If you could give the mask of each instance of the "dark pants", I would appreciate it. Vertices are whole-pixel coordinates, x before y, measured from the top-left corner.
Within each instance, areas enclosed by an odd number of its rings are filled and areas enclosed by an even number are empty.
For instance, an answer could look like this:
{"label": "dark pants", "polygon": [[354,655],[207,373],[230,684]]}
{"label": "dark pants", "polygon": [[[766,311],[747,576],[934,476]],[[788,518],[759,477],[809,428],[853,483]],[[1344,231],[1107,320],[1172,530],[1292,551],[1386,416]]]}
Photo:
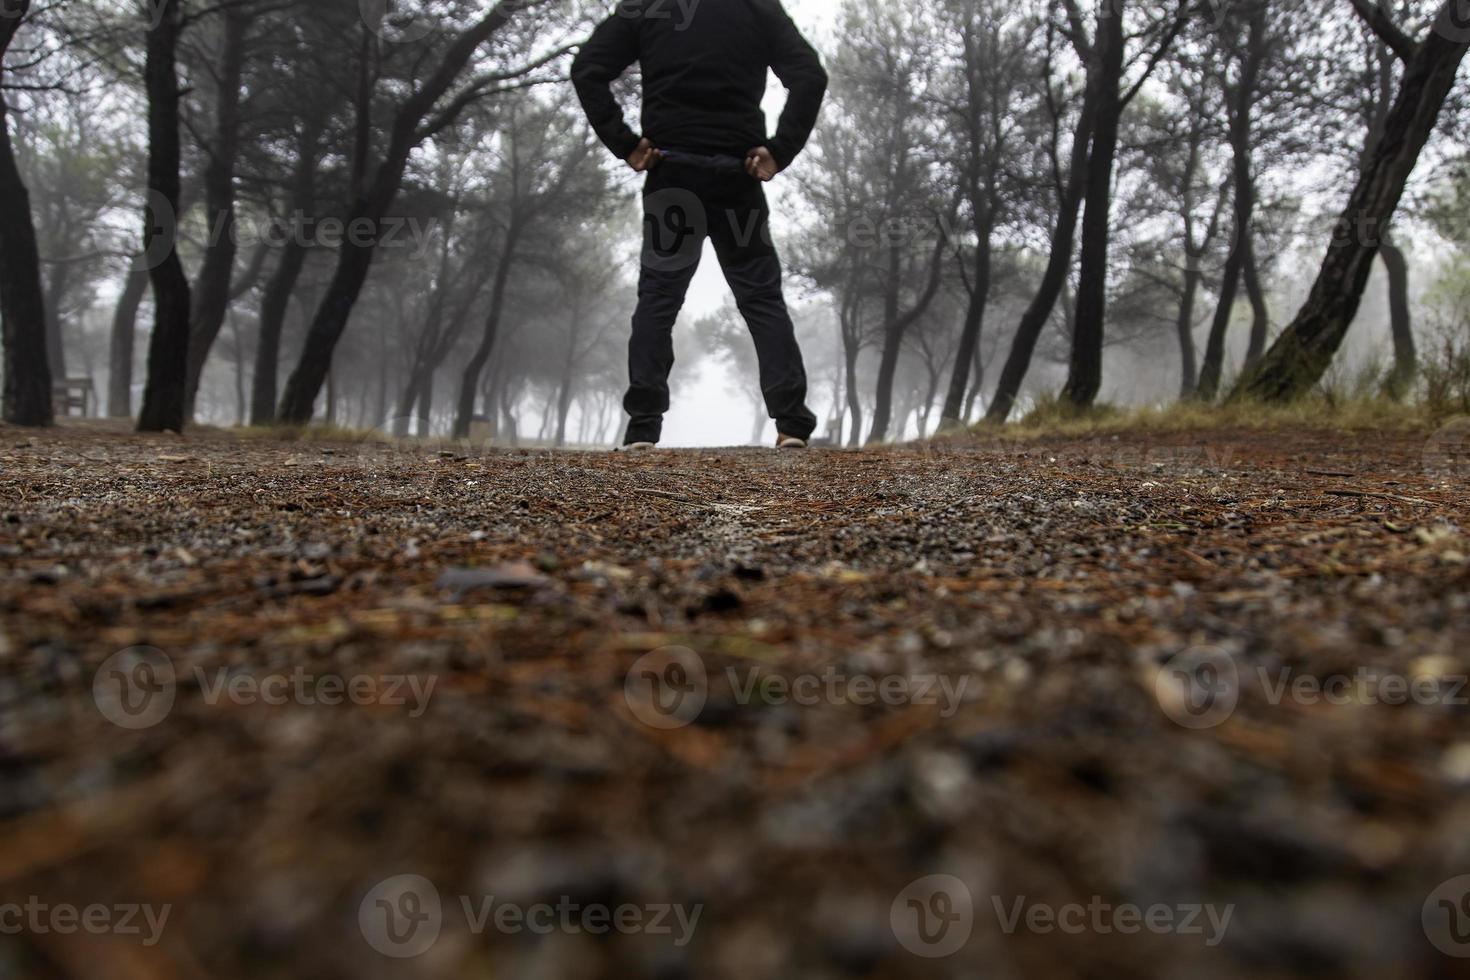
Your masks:
{"label": "dark pants", "polygon": [[806,405],[807,380],[794,328],[782,295],[781,268],[769,231],[769,212],[761,183],[744,172],[738,159],[697,157],[673,154],[648,174],[644,192],[644,242],[637,308],[633,318],[629,354],[630,387],[623,406],[631,419],[624,442],[658,442],[670,401],[668,378],[674,362],[672,331],[698,266],[706,237],[712,240],[723,271],[755,343],[760,367],[760,381],[768,412],[784,435],[808,439],[816,427],[816,418]]}

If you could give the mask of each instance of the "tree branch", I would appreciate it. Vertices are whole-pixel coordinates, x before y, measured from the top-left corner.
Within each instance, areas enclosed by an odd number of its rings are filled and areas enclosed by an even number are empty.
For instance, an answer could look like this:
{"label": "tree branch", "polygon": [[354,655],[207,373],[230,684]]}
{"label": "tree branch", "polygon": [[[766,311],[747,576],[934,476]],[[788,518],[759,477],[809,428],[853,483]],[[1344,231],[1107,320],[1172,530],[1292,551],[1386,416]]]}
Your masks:
{"label": "tree branch", "polygon": [[1189,4],[1188,0],[1182,0],[1172,24],[1152,54],[1143,74],[1123,97],[1120,104],[1124,109],[1128,106],[1154,72],[1182,30],[1188,18]]}
{"label": "tree branch", "polygon": [[1419,47],[1418,43],[1401,30],[1382,7],[1368,0],[1349,0],[1358,17],[1403,61],[1407,62],[1415,56]]}
{"label": "tree branch", "polygon": [[453,123],[468,105],[480,98],[524,87],[520,84],[507,88],[492,88],[498,83],[522,79],[539,69],[578,48],[576,43],[560,47],[529,63],[507,71],[482,76],[472,81],[466,88],[438,113],[426,121],[419,131],[422,139],[436,134]]}

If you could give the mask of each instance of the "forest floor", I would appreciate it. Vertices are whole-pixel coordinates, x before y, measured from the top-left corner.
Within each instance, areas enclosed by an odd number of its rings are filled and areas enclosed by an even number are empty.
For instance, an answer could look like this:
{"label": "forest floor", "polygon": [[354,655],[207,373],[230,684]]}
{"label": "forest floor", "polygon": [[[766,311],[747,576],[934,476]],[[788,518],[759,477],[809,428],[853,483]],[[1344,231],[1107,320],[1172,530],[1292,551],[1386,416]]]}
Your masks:
{"label": "forest floor", "polygon": [[739,978],[1363,977],[1470,976],[1470,654],[1470,467],[1465,432],[1216,431],[780,454],[752,449],[588,454],[269,441],[208,432],[156,438],[83,424],[42,433],[0,427],[0,976],[115,978],[637,977]]}

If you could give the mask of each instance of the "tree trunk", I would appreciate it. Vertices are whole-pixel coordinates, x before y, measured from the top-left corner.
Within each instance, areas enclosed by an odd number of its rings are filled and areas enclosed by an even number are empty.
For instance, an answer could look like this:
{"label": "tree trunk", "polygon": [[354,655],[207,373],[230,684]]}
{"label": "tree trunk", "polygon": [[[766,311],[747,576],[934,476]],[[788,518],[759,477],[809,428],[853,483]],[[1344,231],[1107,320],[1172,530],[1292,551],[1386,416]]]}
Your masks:
{"label": "tree trunk", "polygon": [[991,231],[993,210],[987,209],[983,218],[976,223],[977,246],[974,264],[974,280],[955,358],[955,362],[941,415],[941,430],[951,427],[963,427],[966,412],[965,395],[970,386],[971,371],[976,359],[990,290],[992,272],[991,253]]}
{"label": "tree trunk", "polygon": [[892,408],[892,392],[903,335],[899,330],[902,254],[896,245],[890,247],[887,278],[884,294],[884,332],[876,383],[873,425],[868,442],[875,443],[886,437]]}
{"label": "tree trunk", "polygon": [[454,427],[454,438],[467,438],[474,413],[475,402],[481,375],[493,349],[499,330],[504,304],[504,300],[519,238],[519,228],[516,220],[512,219],[493,283],[489,309],[479,345],[467,364],[462,377]]}
{"label": "tree trunk", "polygon": [[265,288],[261,303],[251,402],[251,425],[269,425],[275,421],[280,340],[289,303],[308,256],[309,244],[306,238],[306,219],[316,210],[315,187],[320,129],[311,123],[303,126],[298,139],[298,154],[287,240],[275,271]]}
{"label": "tree trunk", "polygon": [[558,390],[556,405],[556,425],[554,437],[554,446],[562,449],[566,443],[566,433],[573,392],[573,379],[569,370],[562,378]]}
{"label": "tree trunk", "polygon": [[427,439],[432,437],[432,416],[434,397],[434,371],[431,367],[425,374],[422,380],[418,401],[417,420],[417,433],[420,438]]}
{"label": "tree trunk", "polygon": [[43,301],[46,320],[46,341],[48,361],[56,378],[64,381],[68,375],[65,354],[64,334],[61,319],[61,308],[70,284],[72,264],[69,260],[53,263],[49,277],[43,275]]}
{"label": "tree trunk", "polygon": [[984,403],[981,397],[986,372],[988,365],[982,353],[981,347],[977,345],[973,359],[972,380],[964,402],[963,418],[966,425],[971,424],[975,419],[974,415],[975,407],[978,400],[983,411]]}
{"label": "tree trunk", "polygon": [[[47,426],[53,421],[51,372],[47,355],[45,315],[38,246],[30,208],[29,195],[16,161],[8,130],[8,106],[0,86],[0,196],[6,203],[0,210],[0,333],[3,337],[4,368],[3,417],[9,423],[30,426]],[[29,10],[31,0],[0,0],[0,60]]]}
{"label": "tree trunk", "polygon": [[148,270],[135,262],[125,278],[124,287],[119,297],[112,324],[110,343],[108,399],[107,412],[110,417],[126,418],[131,416],[131,392],[137,313],[149,286]]}
{"label": "tree trunk", "polygon": [[517,447],[519,443],[519,423],[514,411],[515,407],[510,385],[502,385],[499,400],[501,413],[505,423],[504,427],[508,437],[508,444],[512,447]]}
{"label": "tree trunk", "polygon": [[422,377],[416,372],[409,379],[399,394],[391,427],[391,434],[396,438],[404,438],[409,436],[414,409],[419,400]]}
{"label": "tree trunk", "polygon": [[435,373],[457,341],[474,300],[473,289],[471,295],[445,323],[449,294],[475,263],[468,259],[452,277],[449,266],[450,255],[447,246],[442,256],[436,283],[420,330],[407,380],[399,399],[397,416],[394,421],[395,436],[407,435],[408,421],[415,404],[427,391],[431,400]]}
{"label": "tree trunk", "polygon": [[[257,342],[252,383],[250,421],[255,426],[271,425],[275,420],[280,344],[289,304],[308,257],[310,245],[304,239],[305,223],[301,227],[293,229],[284,247],[276,268],[263,292],[258,320]],[[310,211],[298,209],[299,213],[306,214]]]}
{"label": "tree trunk", "polygon": [[1210,329],[1196,393],[1198,400],[1212,402],[1216,398],[1223,375],[1227,334],[1243,270],[1250,250],[1255,191],[1251,157],[1252,114],[1265,46],[1266,13],[1264,4],[1258,3],[1251,9],[1245,53],[1230,115],[1229,134],[1233,165],[1233,238],[1222,277],[1219,297]]}
{"label": "tree trunk", "polygon": [[190,317],[190,287],[177,252],[176,226],[180,196],[179,88],[176,73],[176,52],[183,21],[180,0],[165,0],[157,24],[148,31],[145,76],[148,104],[149,160],[144,253],[148,258],[155,302],[154,323],[148,355],[148,374],[137,429],[147,432],[182,431],[186,421],[186,383]]}
{"label": "tree trunk", "polygon": [[376,391],[373,408],[373,414],[369,428],[378,430],[385,424],[389,394],[389,362],[386,338],[382,332],[378,335],[378,369],[376,383]]}
{"label": "tree trunk", "polygon": [[1306,302],[1254,370],[1244,376],[1231,395],[1277,402],[1298,398],[1318,382],[1332,360],[1356,314],[1379,247],[1378,237],[1392,219],[1417,160],[1432,132],[1470,44],[1470,32],[1460,0],[1445,0],[1433,28],[1408,57],[1397,96],[1387,119],[1383,136],[1371,153],[1348,200],[1337,233]]}
{"label": "tree trunk", "polygon": [[261,301],[251,398],[251,424],[257,426],[269,425],[275,421],[277,382],[280,343],[290,299],[304,266],[308,250],[307,245],[292,238],[285,246],[275,271],[267,285]]}
{"label": "tree trunk", "polygon": [[1389,235],[1384,234],[1380,247],[1380,253],[1387,273],[1390,319],[1394,356],[1393,367],[1385,381],[1384,391],[1393,401],[1400,401],[1410,392],[1417,373],[1417,353],[1413,332],[1409,296],[1409,268],[1405,255]]}
{"label": "tree trunk", "polygon": [[860,445],[862,422],[862,410],[857,383],[857,364],[860,350],[855,340],[850,340],[844,335],[844,356],[846,397],[848,410],[851,421],[851,427],[847,443],[848,447],[855,448]]}
{"label": "tree trunk", "polygon": [[234,349],[234,382],[236,401],[235,426],[239,427],[244,425],[247,411],[247,400],[244,373],[244,364],[245,358],[244,341],[237,317],[229,316],[228,318]]}
{"label": "tree trunk", "polygon": [[1087,172],[1086,202],[1082,228],[1079,277],[1069,373],[1061,396],[1077,409],[1091,407],[1100,389],[1106,311],[1112,180],[1123,104],[1120,89],[1124,64],[1123,0],[1114,0],[1106,14],[1099,17],[1096,41],[1100,80],[1096,122]]}
{"label": "tree trunk", "polygon": [[924,400],[919,412],[919,429],[918,436],[921,440],[926,436],[930,419],[938,394],[942,365],[929,370],[929,377]]}
{"label": "tree trunk", "polygon": [[1185,400],[1193,396],[1197,383],[1196,350],[1193,335],[1194,307],[1202,272],[1198,266],[1198,258],[1192,254],[1187,257],[1189,265],[1184,274],[1183,292],[1177,316],[1176,329],[1181,355],[1181,376],[1180,397]]}
{"label": "tree trunk", "polygon": [[1077,219],[1086,184],[1090,146],[1099,108],[1101,79],[1097,71],[1089,71],[1086,91],[1074,133],[1066,184],[1059,194],[1057,222],[1052,235],[1050,256],[1036,293],[1020,321],[985,419],[993,423],[1004,423],[1011,412],[1042,332],[1051,315],[1070,270]]}
{"label": "tree trunk", "polygon": [[1243,280],[1252,309],[1252,320],[1246,357],[1243,366],[1243,371],[1249,371],[1257,364],[1264,353],[1268,338],[1269,312],[1259,275],[1259,271],[1252,238],[1248,238],[1245,244],[1246,252],[1243,270]]}
{"label": "tree trunk", "polygon": [[1227,259],[1222,276],[1220,293],[1207,340],[1205,355],[1198,382],[1195,389],[1195,399],[1206,402],[1214,401],[1223,372],[1226,333],[1232,314],[1245,253],[1239,248],[1239,233]]}
{"label": "tree trunk", "polygon": [[[358,194],[350,210],[347,227],[366,221],[376,230],[399,192],[411,152],[426,137],[425,118],[450,88],[480,46],[508,22],[518,4],[509,0],[501,0],[479,21],[456,37],[428,79],[405,100],[394,117],[384,157],[366,191]],[[309,422],[336,346],[345,328],[375,257],[376,235],[369,242],[353,235],[343,242],[334,276],[310,326],[298,364],[287,383],[278,415],[285,424],[304,424]]]}
{"label": "tree trunk", "polygon": [[896,247],[891,250],[888,287],[885,298],[885,319],[884,340],[877,379],[873,425],[868,441],[878,444],[887,438],[892,406],[892,390],[904,338],[908,330],[928,309],[939,290],[942,280],[944,254],[947,246],[947,229],[941,225],[937,244],[931,259],[928,282],[912,308],[905,312],[899,313],[899,296],[900,254]]}
{"label": "tree trunk", "polygon": [[213,146],[205,148],[208,159],[203,178],[206,201],[206,227],[209,239],[195,287],[188,352],[187,413],[192,417],[202,374],[209,353],[221,329],[229,306],[231,283],[237,251],[235,172],[239,146],[239,114],[247,16],[238,6],[222,7],[223,24],[216,108],[216,136]]}

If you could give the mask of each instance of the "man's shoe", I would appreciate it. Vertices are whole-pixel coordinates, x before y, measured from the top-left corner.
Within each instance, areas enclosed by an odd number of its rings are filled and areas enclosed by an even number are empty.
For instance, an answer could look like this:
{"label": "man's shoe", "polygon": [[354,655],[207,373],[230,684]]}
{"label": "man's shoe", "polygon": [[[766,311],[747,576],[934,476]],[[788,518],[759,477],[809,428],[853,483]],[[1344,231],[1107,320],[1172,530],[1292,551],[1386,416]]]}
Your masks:
{"label": "man's shoe", "polygon": [[628,444],[621,447],[616,451],[627,452],[644,452],[654,450],[657,444],[650,442],[642,441]]}
{"label": "man's shoe", "polygon": [[777,449],[804,449],[808,448],[808,444],[806,440],[794,437],[778,434]]}

